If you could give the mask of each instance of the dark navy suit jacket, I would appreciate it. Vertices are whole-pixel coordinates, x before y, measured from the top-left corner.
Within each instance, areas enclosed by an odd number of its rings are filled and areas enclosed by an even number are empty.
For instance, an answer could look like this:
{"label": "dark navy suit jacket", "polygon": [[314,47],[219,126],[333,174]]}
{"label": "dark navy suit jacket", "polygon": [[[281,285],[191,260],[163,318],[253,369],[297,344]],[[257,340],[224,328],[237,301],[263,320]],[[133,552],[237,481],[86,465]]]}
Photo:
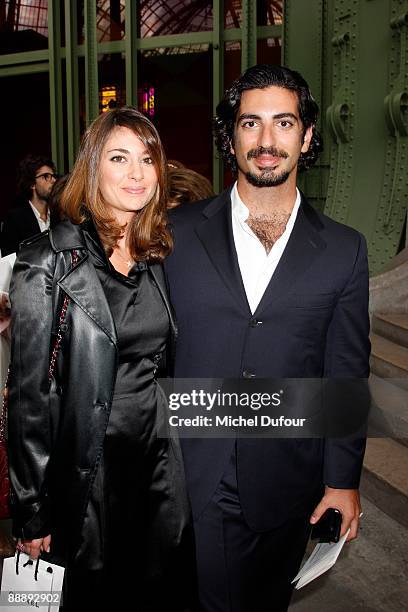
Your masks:
{"label": "dark navy suit jacket", "polygon": [[[239,378],[248,373],[263,378],[367,377],[369,372],[368,268],[365,240],[361,234],[315,211],[303,196],[295,224],[286,249],[255,313],[250,312],[239,268],[232,232],[230,189],[213,199],[183,206],[170,212],[176,248],[165,264],[171,298],[179,328],[174,376],[189,378]],[[341,488],[358,488],[365,445],[364,439],[247,439],[237,439],[237,472],[239,495],[245,518],[253,530],[264,531],[279,525],[289,518],[310,512],[323,491],[323,484]],[[217,487],[233,450],[234,440],[184,439],[183,448],[188,486],[195,518],[199,517]]]}

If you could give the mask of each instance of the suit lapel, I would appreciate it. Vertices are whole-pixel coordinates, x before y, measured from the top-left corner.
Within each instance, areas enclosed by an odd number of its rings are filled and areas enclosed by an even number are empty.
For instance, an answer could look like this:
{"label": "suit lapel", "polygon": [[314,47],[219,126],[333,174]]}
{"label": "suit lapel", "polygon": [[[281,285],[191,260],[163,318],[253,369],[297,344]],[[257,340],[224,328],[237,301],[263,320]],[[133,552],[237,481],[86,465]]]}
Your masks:
{"label": "suit lapel", "polygon": [[41,231],[37,218],[29,202],[27,202],[26,215],[26,220],[22,223],[24,223],[24,233],[30,237],[39,234]]}
{"label": "suit lapel", "polygon": [[177,330],[174,316],[172,307],[168,298],[168,294],[166,286],[163,268],[161,264],[153,264],[149,265],[149,269],[155,281],[165,305],[168,312],[170,323],[172,330],[174,336],[177,336]]}
{"label": "suit lapel", "polygon": [[206,219],[203,223],[196,228],[196,232],[208,255],[212,263],[222,280],[237,302],[240,303],[245,310],[249,312],[249,307],[241,275],[232,232],[231,209],[230,188],[217,197],[204,209],[203,213]]}
{"label": "suit lapel", "polygon": [[315,211],[302,196],[302,201],[291,235],[277,267],[254,314],[259,315],[271,302],[276,301],[285,295],[293,286],[297,279],[301,277],[307,269],[311,266],[315,259],[321,255],[326,247],[326,244],[319,234],[319,230],[323,227]]}

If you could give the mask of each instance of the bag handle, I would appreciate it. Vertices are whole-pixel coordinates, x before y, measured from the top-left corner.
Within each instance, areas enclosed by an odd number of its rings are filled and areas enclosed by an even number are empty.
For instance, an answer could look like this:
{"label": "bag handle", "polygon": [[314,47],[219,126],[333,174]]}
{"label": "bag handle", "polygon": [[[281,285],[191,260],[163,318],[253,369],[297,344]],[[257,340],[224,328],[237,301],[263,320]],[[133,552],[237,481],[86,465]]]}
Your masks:
{"label": "bag handle", "polygon": [[[70,299],[68,295],[65,294],[59,317],[58,329],[50,360],[48,375],[48,379],[50,382],[54,374],[58,353],[61,345],[62,339],[62,329],[65,322],[66,314]],[[72,266],[76,265],[78,261],[78,254],[74,249],[71,253],[72,262]]]}

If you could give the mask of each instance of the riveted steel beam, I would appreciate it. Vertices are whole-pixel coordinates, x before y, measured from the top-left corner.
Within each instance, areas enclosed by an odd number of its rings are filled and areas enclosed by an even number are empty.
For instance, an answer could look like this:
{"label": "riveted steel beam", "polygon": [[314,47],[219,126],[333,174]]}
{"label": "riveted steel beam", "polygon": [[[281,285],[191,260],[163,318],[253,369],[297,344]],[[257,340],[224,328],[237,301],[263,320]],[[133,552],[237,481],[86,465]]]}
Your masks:
{"label": "riveted steel beam", "polygon": [[[224,29],[224,4],[223,0],[213,0],[213,30],[212,45],[213,55],[212,59],[213,63],[213,92],[212,109],[214,117],[216,113],[216,108],[221,99],[223,92],[224,74],[223,76],[224,53],[224,41],[223,37]],[[213,188],[216,193],[220,192],[223,187],[223,164],[213,141]]]}
{"label": "riveted steel beam", "polygon": [[129,105],[137,106],[137,75],[138,53],[138,38],[137,23],[138,3],[127,1],[125,9],[125,22],[126,34],[125,45],[126,51],[125,55],[126,77],[126,103]]}
{"label": "riveted steel beam", "polygon": [[50,100],[51,141],[52,156],[57,168],[61,171],[64,167],[63,127],[62,88],[61,65],[61,60],[60,51],[61,47],[60,24],[60,6],[58,2],[56,3],[51,2],[48,6],[48,29],[49,51],[49,78]]}
{"label": "riveted steel beam", "polygon": [[241,71],[243,72],[248,68],[256,64],[257,50],[257,3],[251,0],[242,0],[242,30],[241,53]]}
{"label": "riveted steel beam", "polygon": [[65,33],[66,45],[65,49],[66,67],[66,83],[67,125],[68,165],[70,171],[73,166],[79,142],[79,94],[78,71],[78,60],[76,50],[77,44],[77,3],[70,0],[65,0]]}
{"label": "riveted steel beam", "polygon": [[85,43],[85,89],[86,111],[86,120],[88,125],[99,115],[99,99],[98,76],[98,54],[97,37],[96,14],[96,2],[93,0],[84,0]]}

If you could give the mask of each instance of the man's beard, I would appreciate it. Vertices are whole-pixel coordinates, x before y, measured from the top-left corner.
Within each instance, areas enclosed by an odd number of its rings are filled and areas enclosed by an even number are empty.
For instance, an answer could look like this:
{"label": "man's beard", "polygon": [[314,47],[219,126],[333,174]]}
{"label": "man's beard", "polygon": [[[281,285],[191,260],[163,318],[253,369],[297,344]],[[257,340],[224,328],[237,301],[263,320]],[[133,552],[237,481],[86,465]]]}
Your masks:
{"label": "man's beard", "polygon": [[[288,170],[284,171],[279,174],[275,174],[273,169],[269,168],[264,168],[259,175],[249,171],[245,172],[245,177],[250,184],[256,187],[271,187],[278,186],[286,182],[290,174]],[[254,158],[256,159],[260,155],[265,154],[286,159],[289,157],[288,153],[274,147],[264,147],[260,146],[255,149],[251,149],[247,154],[247,160]]]}
{"label": "man's beard", "polygon": [[270,175],[270,170],[265,171],[261,175],[257,175],[250,172],[249,171],[245,173],[245,177],[250,184],[256,187],[271,187],[278,186],[286,182],[290,174],[290,171],[285,171],[280,174],[276,175]]}

